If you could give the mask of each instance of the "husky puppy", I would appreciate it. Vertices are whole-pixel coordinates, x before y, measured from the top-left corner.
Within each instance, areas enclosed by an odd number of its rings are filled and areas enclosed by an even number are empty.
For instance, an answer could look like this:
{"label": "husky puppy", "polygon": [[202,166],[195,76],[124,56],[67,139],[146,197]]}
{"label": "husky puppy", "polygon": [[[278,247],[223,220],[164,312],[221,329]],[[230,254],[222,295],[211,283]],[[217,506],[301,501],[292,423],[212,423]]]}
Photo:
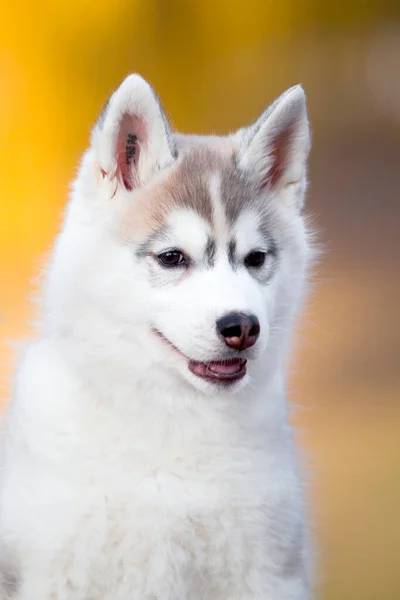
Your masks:
{"label": "husky puppy", "polygon": [[301,485],[285,401],[285,371],[292,320],[302,297],[311,249],[302,210],[306,186],[306,166],[310,142],[305,96],[300,85],[289,89],[251,125],[225,137],[181,135],[173,132],[151,86],[135,73],[126,78],[110,99],[92,134],[90,148],[85,153],[45,278],[43,293],[43,318],[37,340],[27,347],[16,374],[13,397],[6,420],[0,496],[0,598],[18,600],[306,600],[310,599],[307,540]]}

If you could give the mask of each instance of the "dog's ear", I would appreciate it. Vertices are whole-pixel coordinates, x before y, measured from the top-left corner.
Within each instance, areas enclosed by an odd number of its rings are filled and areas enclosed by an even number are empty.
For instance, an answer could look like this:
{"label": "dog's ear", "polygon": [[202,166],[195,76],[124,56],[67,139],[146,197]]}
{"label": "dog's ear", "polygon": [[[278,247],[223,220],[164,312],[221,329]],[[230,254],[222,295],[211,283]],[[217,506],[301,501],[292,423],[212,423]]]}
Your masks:
{"label": "dog's ear", "polygon": [[168,166],[174,161],[176,153],[170,128],[166,117],[151,86],[141,77],[135,73],[125,79],[120,86],[111,96],[103,113],[99,119],[92,133],[92,143],[101,177],[107,177],[111,180],[117,178],[118,183],[124,186],[126,190],[131,190],[147,182],[155,172]]}
{"label": "dog's ear", "polygon": [[294,197],[297,208],[301,208],[306,182],[306,171],[307,161],[310,145],[310,134],[307,114],[305,94],[301,86],[297,85],[289,89],[276,100],[261,116],[253,125],[237,132],[236,137],[238,145],[238,166],[252,174],[261,189],[278,194],[286,200]]}

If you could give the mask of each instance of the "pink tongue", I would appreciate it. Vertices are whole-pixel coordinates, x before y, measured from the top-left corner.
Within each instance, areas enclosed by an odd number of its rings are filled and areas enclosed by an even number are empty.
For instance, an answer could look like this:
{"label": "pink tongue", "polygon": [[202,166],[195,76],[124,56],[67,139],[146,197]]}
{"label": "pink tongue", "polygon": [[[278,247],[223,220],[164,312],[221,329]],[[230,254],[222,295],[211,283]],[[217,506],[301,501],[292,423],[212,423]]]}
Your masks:
{"label": "pink tongue", "polygon": [[233,374],[237,372],[241,369],[242,365],[242,361],[233,361],[228,363],[212,362],[207,365],[209,370],[216,374],[223,375],[228,375]]}
{"label": "pink tongue", "polygon": [[245,375],[246,371],[245,364],[246,366],[246,360],[242,359],[238,359],[227,362],[219,362],[201,363],[194,361],[189,361],[188,365],[191,372],[200,377],[224,381],[229,381],[241,378]]}

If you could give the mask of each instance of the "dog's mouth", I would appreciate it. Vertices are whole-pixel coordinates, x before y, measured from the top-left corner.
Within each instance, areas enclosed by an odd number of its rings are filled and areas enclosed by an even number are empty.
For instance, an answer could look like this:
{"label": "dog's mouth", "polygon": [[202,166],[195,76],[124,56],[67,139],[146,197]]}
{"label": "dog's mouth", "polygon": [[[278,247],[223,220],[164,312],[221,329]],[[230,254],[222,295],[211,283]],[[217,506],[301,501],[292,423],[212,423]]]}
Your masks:
{"label": "dog's mouth", "polygon": [[224,361],[212,361],[207,363],[203,363],[189,359],[188,367],[191,372],[197,376],[206,380],[227,383],[236,381],[243,378],[245,376],[247,368],[247,360],[238,358]]}
{"label": "dog's mouth", "polygon": [[235,358],[218,361],[201,362],[190,359],[186,356],[157,329],[153,328],[154,333],[172,349],[185,359],[189,370],[195,375],[203,380],[227,385],[227,384],[236,382],[244,377],[247,371],[247,359],[241,358]]}

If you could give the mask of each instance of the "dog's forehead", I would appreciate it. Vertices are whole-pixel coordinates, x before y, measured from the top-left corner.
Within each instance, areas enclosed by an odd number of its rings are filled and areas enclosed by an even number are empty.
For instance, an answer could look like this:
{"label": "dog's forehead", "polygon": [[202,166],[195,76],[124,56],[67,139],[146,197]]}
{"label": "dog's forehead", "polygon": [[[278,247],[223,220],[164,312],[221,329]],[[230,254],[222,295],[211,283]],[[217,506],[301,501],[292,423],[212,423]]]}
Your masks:
{"label": "dog's forehead", "polygon": [[217,234],[221,223],[221,212],[227,228],[232,228],[240,215],[249,208],[256,195],[251,181],[248,176],[237,168],[235,149],[227,138],[197,138],[193,141],[190,136],[180,136],[179,148],[180,158],[167,174],[142,192],[125,217],[125,223],[135,237],[144,237],[163,227],[169,219],[172,212],[187,210],[196,214]]}

